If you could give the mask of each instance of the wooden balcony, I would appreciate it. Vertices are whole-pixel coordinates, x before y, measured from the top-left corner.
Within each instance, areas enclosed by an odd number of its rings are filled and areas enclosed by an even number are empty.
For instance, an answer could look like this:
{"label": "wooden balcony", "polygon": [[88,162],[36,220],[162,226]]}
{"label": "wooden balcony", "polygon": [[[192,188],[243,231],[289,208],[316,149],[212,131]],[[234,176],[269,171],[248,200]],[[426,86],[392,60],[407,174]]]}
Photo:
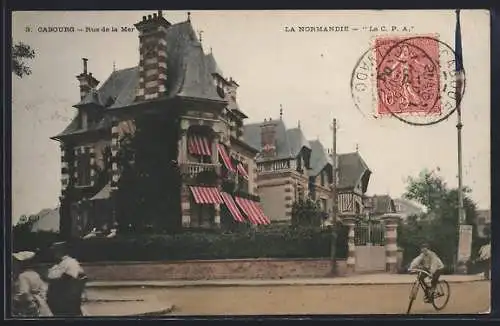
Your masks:
{"label": "wooden balcony", "polygon": [[195,176],[202,172],[207,172],[214,171],[218,176],[220,173],[220,169],[221,165],[219,164],[206,163],[188,162],[184,162],[180,163],[180,170],[182,175],[194,177]]}

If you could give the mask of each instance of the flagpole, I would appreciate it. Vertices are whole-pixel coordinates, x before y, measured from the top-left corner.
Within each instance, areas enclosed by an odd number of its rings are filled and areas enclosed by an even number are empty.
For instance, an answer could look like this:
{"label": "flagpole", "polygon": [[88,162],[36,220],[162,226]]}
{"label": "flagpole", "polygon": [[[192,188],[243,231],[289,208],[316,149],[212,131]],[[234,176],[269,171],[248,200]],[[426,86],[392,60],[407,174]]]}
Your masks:
{"label": "flagpole", "polygon": [[[460,263],[465,263],[470,252],[471,243],[464,243],[466,234],[465,235],[466,218],[464,206],[463,180],[462,157],[462,132],[463,126],[461,110],[462,93],[464,82],[464,73],[462,53],[461,35],[460,26],[460,10],[456,9],[455,53],[455,67],[456,87],[455,91],[456,99],[457,121],[457,150],[458,172],[458,236],[457,261],[457,268]],[[464,264],[464,272],[468,272],[466,267]],[[462,250],[466,250],[466,252],[462,252]],[[466,244],[468,248],[465,248]]]}

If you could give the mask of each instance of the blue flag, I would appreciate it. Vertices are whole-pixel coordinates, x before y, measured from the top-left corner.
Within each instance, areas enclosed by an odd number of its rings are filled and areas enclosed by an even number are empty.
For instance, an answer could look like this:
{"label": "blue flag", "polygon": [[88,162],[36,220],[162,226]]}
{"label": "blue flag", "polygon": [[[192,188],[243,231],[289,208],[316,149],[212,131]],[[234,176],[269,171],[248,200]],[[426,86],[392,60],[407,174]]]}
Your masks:
{"label": "blue flag", "polygon": [[462,71],[463,69],[462,45],[461,35],[460,20],[460,9],[456,9],[456,20],[455,41],[455,70],[458,71]]}

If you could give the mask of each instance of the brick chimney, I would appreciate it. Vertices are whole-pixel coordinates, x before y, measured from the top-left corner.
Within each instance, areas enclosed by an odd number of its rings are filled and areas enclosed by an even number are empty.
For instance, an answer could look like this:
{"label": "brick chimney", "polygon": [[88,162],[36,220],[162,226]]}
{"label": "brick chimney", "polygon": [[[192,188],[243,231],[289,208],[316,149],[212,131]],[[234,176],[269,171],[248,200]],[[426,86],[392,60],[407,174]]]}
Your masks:
{"label": "brick chimney", "polygon": [[166,95],[167,64],[166,41],[166,35],[167,29],[172,25],[162,16],[162,10],[152,15],[143,16],[142,20],[134,25],[139,32],[140,53],[139,72],[139,85],[136,95],[136,101],[143,101],[158,98]]}
{"label": "brick chimney", "polygon": [[82,58],[83,64],[83,71],[80,75],[76,76],[80,84],[79,86],[80,90],[80,98],[83,99],[91,90],[96,88],[99,83],[97,79],[92,76],[92,73],[88,73],[88,59],[86,58]]}
{"label": "brick chimney", "polygon": [[261,126],[261,145],[262,151],[261,155],[264,157],[271,157],[276,156],[276,128],[277,124],[269,118],[269,121],[265,120]]}

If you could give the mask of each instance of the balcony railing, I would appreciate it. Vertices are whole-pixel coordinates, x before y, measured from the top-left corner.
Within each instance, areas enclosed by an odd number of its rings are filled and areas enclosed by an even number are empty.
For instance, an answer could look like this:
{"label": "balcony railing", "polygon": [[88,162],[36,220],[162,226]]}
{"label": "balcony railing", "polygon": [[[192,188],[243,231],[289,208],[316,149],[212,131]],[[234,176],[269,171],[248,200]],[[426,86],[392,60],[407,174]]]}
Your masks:
{"label": "balcony railing", "polygon": [[205,163],[189,162],[183,162],[180,164],[180,168],[181,174],[186,175],[195,176],[200,173],[203,172],[208,172],[213,171],[217,173],[218,175],[220,172],[220,164]]}

